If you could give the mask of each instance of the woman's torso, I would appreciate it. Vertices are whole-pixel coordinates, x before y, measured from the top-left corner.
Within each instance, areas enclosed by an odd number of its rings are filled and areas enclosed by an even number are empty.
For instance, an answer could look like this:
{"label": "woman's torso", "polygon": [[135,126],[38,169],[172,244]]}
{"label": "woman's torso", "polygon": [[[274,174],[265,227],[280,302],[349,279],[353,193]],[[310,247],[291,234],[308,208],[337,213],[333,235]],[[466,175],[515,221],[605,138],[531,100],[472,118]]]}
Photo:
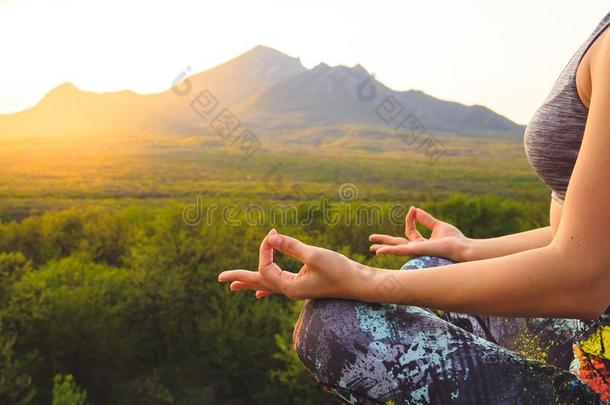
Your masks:
{"label": "woman's torso", "polygon": [[[604,37],[605,36],[610,35],[610,30],[606,30],[593,41],[588,49],[584,54],[576,69],[575,78],[576,91],[583,106],[588,110],[590,101],[591,91],[590,64],[591,54],[597,50]],[[560,221],[563,204],[555,199],[551,199],[550,212],[549,211],[550,223],[553,236],[556,234]]]}
{"label": "woman's torso", "polygon": [[[609,35],[610,13],[608,13],[574,55],[564,69],[544,103],[535,113],[527,128],[524,141],[527,156],[533,168],[544,183],[553,190],[549,215],[552,234],[556,233],[560,223],[563,203],[569,184],[569,180],[577,158],[585,128],[591,92],[591,82],[589,72],[591,54],[595,52],[605,35]],[[610,400],[610,307],[604,315],[597,319],[589,321],[577,321],[574,333],[574,352],[575,358],[572,369],[575,373],[605,400]]]}

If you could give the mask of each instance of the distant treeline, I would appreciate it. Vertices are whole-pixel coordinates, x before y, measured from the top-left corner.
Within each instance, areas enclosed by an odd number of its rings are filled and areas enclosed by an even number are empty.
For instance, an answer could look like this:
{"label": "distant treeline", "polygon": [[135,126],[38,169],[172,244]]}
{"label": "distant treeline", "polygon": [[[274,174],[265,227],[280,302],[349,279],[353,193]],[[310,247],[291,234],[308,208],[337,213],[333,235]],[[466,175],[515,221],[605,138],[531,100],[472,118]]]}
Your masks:
{"label": "distant treeline", "polygon": [[[90,403],[95,404],[250,404],[255,403],[316,404],[334,401],[316,385],[298,361],[291,347],[291,333],[300,305],[277,296],[258,301],[249,293],[230,294],[217,280],[217,273],[228,268],[257,268],[258,245],[272,224],[268,214],[256,226],[246,221],[228,224],[218,214],[203,221],[185,220],[185,206],[177,203],[162,208],[130,207],[115,210],[95,208],[63,210],[0,224],[0,404]],[[470,237],[486,237],[506,234],[545,225],[546,210],[540,205],[489,196],[456,195],[441,201],[421,201],[416,204],[455,224]],[[397,221],[370,222],[341,217],[331,223],[321,214],[304,221],[273,225],[280,231],[314,244],[339,251],[361,262],[378,267],[397,268],[408,258],[370,256],[368,238],[369,233],[403,234],[403,225]],[[296,272],[298,263],[278,255],[280,264]],[[395,216],[389,203],[379,205],[385,220]],[[297,206],[297,216],[312,211],[311,201]],[[339,215],[357,215],[340,203]],[[231,202],[246,208],[248,200]],[[77,399],[61,403],[60,396]]]}

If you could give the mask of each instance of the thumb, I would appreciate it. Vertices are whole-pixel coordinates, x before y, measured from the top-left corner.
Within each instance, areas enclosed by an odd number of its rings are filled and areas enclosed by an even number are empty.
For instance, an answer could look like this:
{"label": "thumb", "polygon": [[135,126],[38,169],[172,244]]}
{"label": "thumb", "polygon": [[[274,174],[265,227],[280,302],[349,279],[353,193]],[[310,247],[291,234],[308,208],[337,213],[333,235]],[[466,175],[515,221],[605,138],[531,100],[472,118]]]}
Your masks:
{"label": "thumb", "polygon": [[270,234],[267,239],[267,243],[275,249],[284,254],[295,258],[303,263],[305,263],[315,248],[289,236],[275,233],[277,234]]}

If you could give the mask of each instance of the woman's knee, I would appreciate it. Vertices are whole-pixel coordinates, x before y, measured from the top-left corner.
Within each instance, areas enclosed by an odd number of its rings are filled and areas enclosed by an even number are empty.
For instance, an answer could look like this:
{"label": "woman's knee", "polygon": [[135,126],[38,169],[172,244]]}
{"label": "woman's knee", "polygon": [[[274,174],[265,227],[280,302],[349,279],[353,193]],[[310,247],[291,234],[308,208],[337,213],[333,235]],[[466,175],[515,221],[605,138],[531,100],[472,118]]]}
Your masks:
{"label": "woman's knee", "polygon": [[394,390],[397,384],[406,384],[410,387],[420,388],[417,384],[413,385],[405,375],[397,380],[392,371],[409,367],[414,370],[426,366],[431,370],[444,366],[430,361],[421,356],[422,353],[432,353],[439,359],[449,352],[442,347],[442,342],[451,342],[452,333],[462,334],[457,329],[449,331],[453,327],[427,311],[418,307],[363,303],[343,300],[320,300],[305,301],[294,335],[294,343],[296,352],[303,363],[317,381],[337,392],[348,392],[352,395],[360,395],[364,398],[383,398]]}
{"label": "woman's knee", "polygon": [[350,345],[349,340],[354,336],[354,323],[356,319],[356,307],[361,304],[353,301],[334,299],[316,299],[305,301],[295,328],[293,336],[293,342],[296,353],[301,360],[319,382],[329,384],[329,378],[322,378],[321,371],[325,370],[324,374],[332,374],[334,359],[341,355],[341,348],[347,349]]}
{"label": "woman's knee", "polygon": [[[421,337],[420,333],[440,321],[427,310],[415,307],[378,304],[370,304],[346,300],[330,299],[318,299],[305,301],[294,332],[293,343],[298,356],[317,381],[326,385],[335,385],[346,378],[346,371],[352,369],[355,373],[362,367],[371,360],[379,357],[389,347],[397,348],[411,345],[413,341]],[[375,360],[369,367],[380,367]],[[389,352],[385,354],[391,356]]]}

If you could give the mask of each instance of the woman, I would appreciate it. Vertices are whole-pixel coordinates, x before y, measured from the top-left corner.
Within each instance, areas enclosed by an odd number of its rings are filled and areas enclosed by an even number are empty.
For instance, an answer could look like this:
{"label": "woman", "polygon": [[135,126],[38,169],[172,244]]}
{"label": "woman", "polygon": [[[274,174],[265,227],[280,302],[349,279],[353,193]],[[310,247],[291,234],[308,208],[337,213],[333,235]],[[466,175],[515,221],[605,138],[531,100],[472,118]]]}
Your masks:
{"label": "woman", "polygon": [[[610,47],[610,12],[570,60],[547,98],[528,125],[525,136],[526,155],[537,174],[552,190],[549,227],[497,238],[482,240],[467,239],[457,228],[436,219],[420,208],[411,207],[406,217],[406,238],[371,234],[371,250],[379,254],[421,256],[406,263],[404,272],[366,267],[330,250],[308,245],[273,230],[261,241],[259,271],[231,270],[218,275],[221,282],[231,282],[231,290],[253,289],[258,299],[277,292],[294,299],[307,299],[295,330],[294,343],[299,356],[316,380],[350,403],[610,403],[610,211],[607,204],[610,200]],[[548,338],[546,323],[566,325],[574,330],[572,372],[525,357],[506,348],[514,346],[512,326],[524,324],[520,321],[499,321],[515,317],[536,318],[524,325],[539,337],[542,333],[552,346],[566,335]],[[273,248],[304,263],[298,274],[286,272],[273,263]],[[417,221],[432,231],[430,239],[424,239],[414,227]],[[551,318],[579,319],[572,323]],[[439,308],[436,312],[422,308]]]}

